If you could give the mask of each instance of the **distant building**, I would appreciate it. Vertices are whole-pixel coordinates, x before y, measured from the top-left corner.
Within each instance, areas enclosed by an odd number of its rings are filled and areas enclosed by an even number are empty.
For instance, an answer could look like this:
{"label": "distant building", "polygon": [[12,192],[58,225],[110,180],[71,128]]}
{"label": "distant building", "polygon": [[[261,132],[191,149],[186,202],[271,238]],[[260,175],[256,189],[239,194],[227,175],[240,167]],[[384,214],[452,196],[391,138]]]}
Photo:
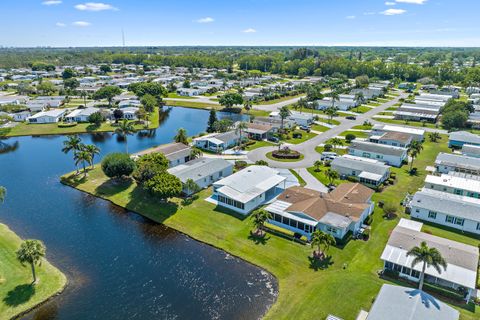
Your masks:
{"label": "distant building", "polygon": [[66,113],[68,111],[64,109],[51,109],[53,110],[39,112],[27,118],[27,121],[32,124],[39,124],[56,123],[60,121]]}
{"label": "distant building", "polygon": [[100,111],[100,109],[95,107],[87,107],[89,108],[81,109],[77,109],[71,112],[65,116],[65,120],[71,122],[87,122],[89,121],[89,117],[93,114]]}

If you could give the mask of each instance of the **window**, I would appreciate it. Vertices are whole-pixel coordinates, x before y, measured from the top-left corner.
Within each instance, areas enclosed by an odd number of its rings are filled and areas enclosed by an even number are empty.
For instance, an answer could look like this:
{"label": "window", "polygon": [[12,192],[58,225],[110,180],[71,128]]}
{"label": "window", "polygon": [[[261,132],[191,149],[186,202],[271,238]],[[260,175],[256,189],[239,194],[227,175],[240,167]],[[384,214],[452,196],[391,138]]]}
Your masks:
{"label": "window", "polygon": [[455,218],[451,216],[449,216],[447,215],[445,221],[448,223],[452,223],[453,225]]}
{"label": "window", "polygon": [[416,209],[416,213],[419,213],[420,211],[420,209]]}
{"label": "window", "polygon": [[369,153],[363,152],[362,155],[362,157],[369,158],[371,157],[371,154]]}
{"label": "window", "polygon": [[336,234],[337,233],[337,229],[329,226],[327,226],[326,229],[327,231],[333,234]]}
{"label": "window", "polygon": [[456,189],[455,188],[454,193],[458,195],[462,195],[463,193],[463,191],[458,189]]}
{"label": "window", "polygon": [[437,213],[433,211],[429,211],[428,216],[428,218],[432,219],[436,219],[436,217]]}
{"label": "window", "polygon": [[464,224],[464,219],[460,218],[456,218],[455,220],[455,224],[461,226],[465,225]]}
{"label": "window", "polygon": [[376,158],[379,159],[383,159],[383,155],[376,155]]}
{"label": "window", "polygon": [[476,230],[480,230],[480,221],[478,224],[477,222]]}

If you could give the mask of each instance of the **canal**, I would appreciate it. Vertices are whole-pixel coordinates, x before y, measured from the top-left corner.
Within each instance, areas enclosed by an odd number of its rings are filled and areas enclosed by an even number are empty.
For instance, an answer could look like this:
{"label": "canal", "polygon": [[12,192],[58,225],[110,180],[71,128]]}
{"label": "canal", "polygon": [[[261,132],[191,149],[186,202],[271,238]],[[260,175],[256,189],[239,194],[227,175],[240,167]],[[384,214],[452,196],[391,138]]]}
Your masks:
{"label": "canal", "polygon": [[[66,274],[70,282],[63,294],[23,317],[36,320],[73,319],[257,319],[265,313],[274,301],[278,290],[276,281],[271,275],[256,267],[219,250],[193,240],[186,236],[164,226],[147,220],[140,216],[59,183],[59,176],[74,169],[71,155],[66,155],[61,152],[64,137],[60,136],[10,138],[1,142],[13,147],[0,155],[0,185],[4,185],[8,191],[7,201],[0,209],[0,220],[22,237],[40,239],[45,242],[49,260]],[[131,153],[171,141],[178,128],[184,127],[190,135],[195,135],[205,130],[209,114],[207,110],[176,108],[161,112],[161,126],[152,132],[129,137],[128,144]],[[110,133],[80,135],[85,143],[95,143],[102,151],[100,157],[111,152],[124,152],[124,144]],[[229,117],[240,121],[241,115],[218,113],[219,118]]]}

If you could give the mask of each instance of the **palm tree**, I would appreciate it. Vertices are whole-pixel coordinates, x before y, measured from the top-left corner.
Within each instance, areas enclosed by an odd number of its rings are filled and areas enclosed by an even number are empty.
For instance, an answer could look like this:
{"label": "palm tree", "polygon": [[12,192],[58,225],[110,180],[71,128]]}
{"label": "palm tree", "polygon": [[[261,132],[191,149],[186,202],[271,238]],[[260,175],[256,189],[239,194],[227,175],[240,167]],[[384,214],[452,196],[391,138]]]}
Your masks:
{"label": "palm tree", "polygon": [[190,152],[190,156],[189,156],[191,160],[196,159],[202,157],[203,153],[200,149],[196,148],[192,148]]}
{"label": "palm tree", "polygon": [[83,90],[81,91],[80,92],[80,98],[81,96],[84,100],[84,106],[87,107],[86,104],[86,102],[87,92]]}
{"label": "palm tree", "polygon": [[334,148],[335,151],[337,151],[337,146],[343,146],[343,141],[342,139],[338,137],[333,137],[335,138],[330,139],[330,144],[332,144]]}
{"label": "palm tree", "polygon": [[442,139],[441,138],[440,134],[437,132],[431,132],[430,134],[429,132],[429,137],[430,141],[435,143],[439,141],[438,140]]}
{"label": "palm tree", "polygon": [[318,160],[317,159],[314,163],[316,173],[317,172],[321,171],[320,170],[320,166],[322,165],[322,161]]}
{"label": "palm tree", "polygon": [[357,113],[358,111],[358,106],[364,103],[364,94],[361,92],[357,92],[355,95],[355,99],[357,102]]}
{"label": "palm tree", "polygon": [[95,155],[101,154],[100,153],[100,147],[99,149],[96,145],[90,144],[92,145],[85,145],[83,150],[87,152],[91,155],[91,159],[90,164],[93,169],[94,167],[94,159]]}
{"label": "palm tree", "polygon": [[[62,153],[63,152],[66,154],[72,151],[73,153],[74,159],[79,150],[80,151],[82,145],[81,140],[81,138],[77,135],[71,135],[67,137],[67,141],[66,139],[63,143]],[[77,165],[76,170],[77,168],[77,175],[79,170]]]}
{"label": "palm tree", "polygon": [[419,290],[422,290],[423,285],[424,281],[425,270],[427,266],[430,267],[430,266],[434,267],[437,272],[441,273],[441,266],[445,271],[447,268],[447,264],[445,260],[440,253],[436,248],[430,248],[425,241],[421,241],[420,247],[416,246],[407,252],[407,256],[413,256],[414,258],[411,265],[413,269],[416,264],[422,263],[422,270],[420,276]]}
{"label": "palm tree", "polygon": [[46,249],[42,241],[36,240],[25,240],[21,245],[19,249],[16,253],[17,259],[23,266],[27,263],[30,264],[33,278],[33,285],[37,282],[35,267],[38,263],[40,266],[42,258],[45,257]]}
{"label": "palm tree", "polygon": [[279,115],[281,119],[281,129],[283,132],[284,126],[284,120],[290,116],[290,111],[287,106],[282,106],[279,111]]}
{"label": "palm tree", "polygon": [[115,130],[115,134],[116,134],[124,138],[125,142],[126,152],[128,155],[128,144],[127,139],[128,135],[132,135],[135,133],[135,129],[133,123],[128,121],[129,120],[124,119]]}
{"label": "palm tree", "polygon": [[333,118],[337,113],[337,109],[334,107],[330,107],[325,110],[325,114],[328,115],[328,123],[331,124],[331,121]]}
{"label": "palm tree", "polygon": [[189,195],[192,194],[197,193],[201,189],[199,185],[193,180],[191,179],[187,179],[184,185],[184,187]]}
{"label": "palm tree", "polygon": [[340,177],[337,171],[330,169],[332,168],[327,168],[329,169],[325,170],[325,175],[329,181],[331,186],[332,184],[333,186],[333,182]]}
{"label": "palm tree", "polygon": [[247,112],[248,115],[249,113],[252,108],[252,104],[250,100],[246,100],[244,104],[244,108]]}
{"label": "palm tree", "polygon": [[175,134],[174,141],[177,143],[182,143],[186,145],[188,145],[188,141],[187,132],[184,128],[179,128],[176,135]]}
{"label": "palm tree", "polygon": [[0,203],[3,203],[5,199],[7,190],[6,189],[5,187],[1,186],[0,187]]}
{"label": "palm tree", "polygon": [[236,135],[238,132],[239,136],[239,141],[238,146],[240,147],[242,143],[243,138],[242,134],[244,130],[248,128],[248,126],[246,122],[240,122],[237,126],[235,130]]}
{"label": "palm tree", "polygon": [[[324,256],[325,255],[331,245],[335,245],[337,243],[336,242],[335,238],[331,235],[320,230],[316,230],[312,233],[311,240],[311,244],[312,248],[316,248],[318,249],[313,252],[314,257],[321,257],[323,252]],[[323,251],[322,249],[323,246]]]}
{"label": "palm tree", "polygon": [[335,109],[335,102],[338,101],[339,101],[339,94],[335,91],[334,90],[331,94],[332,107],[331,105],[331,107]]}
{"label": "palm tree", "polygon": [[92,154],[84,149],[83,149],[75,154],[75,163],[78,167],[78,164],[82,163],[83,169],[84,177],[86,177],[86,163],[92,164]]}
{"label": "palm tree", "polygon": [[421,142],[417,141],[413,141],[410,145],[408,149],[408,154],[409,154],[411,159],[410,166],[410,172],[412,171],[414,159],[418,156],[423,149],[423,146]]}
{"label": "palm tree", "polygon": [[262,235],[263,231],[262,230],[266,221],[272,218],[270,213],[268,211],[261,209],[254,211],[251,217],[253,224],[255,228],[254,234],[257,235]]}

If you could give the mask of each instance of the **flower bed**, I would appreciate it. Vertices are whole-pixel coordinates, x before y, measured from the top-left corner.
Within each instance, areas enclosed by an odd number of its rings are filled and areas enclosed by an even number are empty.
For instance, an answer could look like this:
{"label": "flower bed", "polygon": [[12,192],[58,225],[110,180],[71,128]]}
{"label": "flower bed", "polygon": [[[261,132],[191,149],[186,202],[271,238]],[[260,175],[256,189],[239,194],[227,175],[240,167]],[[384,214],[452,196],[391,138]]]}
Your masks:
{"label": "flower bed", "polygon": [[271,154],[273,158],[282,159],[300,159],[301,155],[302,154],[296,151],[290,150],[287,152],[286,152],[283,150],[275,150],[277,151],[273,151]]}

